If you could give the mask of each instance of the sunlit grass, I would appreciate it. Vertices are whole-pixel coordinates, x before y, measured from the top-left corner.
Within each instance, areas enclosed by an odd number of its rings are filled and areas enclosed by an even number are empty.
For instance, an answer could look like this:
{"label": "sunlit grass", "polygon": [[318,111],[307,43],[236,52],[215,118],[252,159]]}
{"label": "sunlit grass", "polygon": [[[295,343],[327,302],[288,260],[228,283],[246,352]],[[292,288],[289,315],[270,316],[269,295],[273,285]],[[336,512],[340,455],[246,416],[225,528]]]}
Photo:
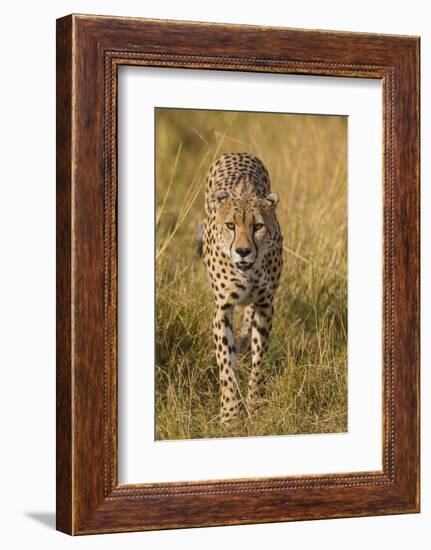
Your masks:
{"label": "sunlit grass", "polygon": [[[157,203],[156,220],[156,433],[158,439],[176,439],[233,436],[337,432],[347,431],[347,120],[341,117],[218,112],[157,109],[156,160]],[[219,391],[217,369],[212,348],[211,325],[213,302],[202,263],[196,251],[195,234],[197,225],[203,218],[204,180],[211,162],[222,152],[249,151],[260,157],[270,172],[273,191],[279,194],[278,216],[284,235],[284,268],[275,303],[275,317],[270,348],[265,360],[265,394],[256,413],[250,417],[244,412],[238,421],[226,431],[219,425]],[[241,358],[238,367],[239,382],[244,393],[250,366],[247,358]]]}

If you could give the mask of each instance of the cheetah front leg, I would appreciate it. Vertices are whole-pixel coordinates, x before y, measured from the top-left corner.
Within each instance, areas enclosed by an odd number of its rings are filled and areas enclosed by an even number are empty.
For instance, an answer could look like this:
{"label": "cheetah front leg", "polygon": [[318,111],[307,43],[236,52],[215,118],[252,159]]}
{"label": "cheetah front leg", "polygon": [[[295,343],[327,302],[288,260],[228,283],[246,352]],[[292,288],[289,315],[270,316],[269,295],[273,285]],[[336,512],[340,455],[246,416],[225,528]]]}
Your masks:
{"label": "cheetah front leg", "polygon": [[250,304],[245,307],[243,315],[243,321],[238,335],[237,342],[238,343],[237,348],[240,353],[245,354],[249,352],[251,348],[251,336],[252,324],[254,317],[254,304]]}
{"label": "cheetah front leg", "polygon": [[272,326],[273,305],[269,302],[255,305],[254,316],[252,324],[251,344],[252,356],[252,368],[249,381],[248,388],[247,402],[249,410],[253,410],[256,399],[262,390],[263,380],[263,374],[262,370],[264,353],[266,352],[269,345],[269,339]]}
{"label": "cheetah front leg", "polygon": [[223,310],[221,307],[217,307],[214,314],[213,321],[213,331],[216,348],[216,355],[219,372],[221,395],[220,418],[222,423],[226,423],[232,420],[238,415],[239,403],[237,392],[237,382],[235,374],[236,360],[236,350],[234,340],[232,325],[232,308]]}

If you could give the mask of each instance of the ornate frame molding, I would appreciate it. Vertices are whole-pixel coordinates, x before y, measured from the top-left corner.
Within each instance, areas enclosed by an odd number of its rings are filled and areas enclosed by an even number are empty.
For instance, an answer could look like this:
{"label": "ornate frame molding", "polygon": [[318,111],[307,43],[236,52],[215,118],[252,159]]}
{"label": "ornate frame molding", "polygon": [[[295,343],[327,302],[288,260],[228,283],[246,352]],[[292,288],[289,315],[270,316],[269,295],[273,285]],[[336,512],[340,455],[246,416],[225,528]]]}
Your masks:
{"label": "ornate frame molding", "polygon": [[[81,16],[71,16],[58,20],[58,139],[57,143],[58,237],[58,306],[57,529],[73,534],[146,529],[394,513],[418,511],[419,455],[418,427],[419,229],[419,142],[418,88],[419,84],[419,43],[418,38],[269,28]],[[117,472],[117,260],[116,206],[117,188],[117,66],[131,65],[342,76],[382,79],[384,110],[384,176],[383,355],[384,389],[383,470],[376,472],[351,472],[344,474],[133,485],[118,485]],[[228,515],[223,508],[227,494],[236,499]],[[230,39],[228,47],[212,46],[221,37]],[[266,36],[264,47],[256,46],[256,37]]]}

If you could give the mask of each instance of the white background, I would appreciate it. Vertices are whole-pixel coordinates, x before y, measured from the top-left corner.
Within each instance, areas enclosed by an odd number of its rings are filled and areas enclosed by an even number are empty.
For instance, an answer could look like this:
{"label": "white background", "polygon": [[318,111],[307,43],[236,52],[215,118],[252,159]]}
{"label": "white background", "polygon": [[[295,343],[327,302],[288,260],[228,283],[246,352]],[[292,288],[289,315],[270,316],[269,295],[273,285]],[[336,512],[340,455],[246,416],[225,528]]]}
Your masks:
{"label": "white background", "polygon": [[[54,531],[55,370],[54,335],[55,161],[55,18],[71,12],[93,13],[290,26],[295,27],[412,34],[422,35],[422,151],[431,151],[430,97],[431,33],[427,3],[419,0],[374,2],[319,1],[281,2],[268,0],[261,2],[219,0],[211,2],[185,0],[178,2],[159,0],[153,3],[124,0],[83,0],[36,3],[17,1],[4,4],[2,14],[2,78],[0,109],[0,126],[2,134],[0,222],[1,226],[1,279],[0,290],[2,390],[0,400],[1,436],[1,543],[4,548],[30,548],[61,549],[67,547],[92,548],[232,548],[239,545],[249,548],[280,547],[355,549],[386,547],[393,549],[428,549],[431,518],[430,436],[431,402],[430,382],[431,338],[424,338],[422,346],[422,429],[422,511],[420,515],[332,520],[326,521],[97,536],[74,539]],[[430,163],[424,153],[422,172],[422,309],[423,334],[431,333],[431,214]]]}
{"label": "white background", "polygon": [[[134,67],[121,67],[119,74],[119,404],[119,482],[126,483],[243,478],[376,470],[382,470],[381,367],[382,303],[381,299],[382,233],[382,88],[379,80],[274,75]],[[154,339],[153,283],[154,233],[154,108],[167,107],[265,111],[348,115],[348,240],[349,244],[348,359],[348,433],[266,437],[232,438],[180,441],[154,441],[154,360],[152,343]],[[368,404],[364,408],[364,394]]]}

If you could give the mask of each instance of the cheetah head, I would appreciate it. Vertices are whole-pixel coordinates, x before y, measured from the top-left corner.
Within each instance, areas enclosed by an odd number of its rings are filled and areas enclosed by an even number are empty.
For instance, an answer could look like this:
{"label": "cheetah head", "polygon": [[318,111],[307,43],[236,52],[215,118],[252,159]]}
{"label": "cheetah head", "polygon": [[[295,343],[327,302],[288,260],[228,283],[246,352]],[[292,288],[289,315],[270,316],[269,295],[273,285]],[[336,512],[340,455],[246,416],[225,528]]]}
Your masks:
{"label": "cheetah head", "polygon": [[230,258],[233,265],[242,272],[250,270],[255,264],[258,258],[264,255],[265,251],[273,246],[277,231],[278,225],[274,207],[278,204],[278,196],[272,192],[265,197],[259,197],[254,194],[238,195],[232,195],[223,190],[217,192],[213,198],[215,206],[215,217],[216,243],[223,253]]}

